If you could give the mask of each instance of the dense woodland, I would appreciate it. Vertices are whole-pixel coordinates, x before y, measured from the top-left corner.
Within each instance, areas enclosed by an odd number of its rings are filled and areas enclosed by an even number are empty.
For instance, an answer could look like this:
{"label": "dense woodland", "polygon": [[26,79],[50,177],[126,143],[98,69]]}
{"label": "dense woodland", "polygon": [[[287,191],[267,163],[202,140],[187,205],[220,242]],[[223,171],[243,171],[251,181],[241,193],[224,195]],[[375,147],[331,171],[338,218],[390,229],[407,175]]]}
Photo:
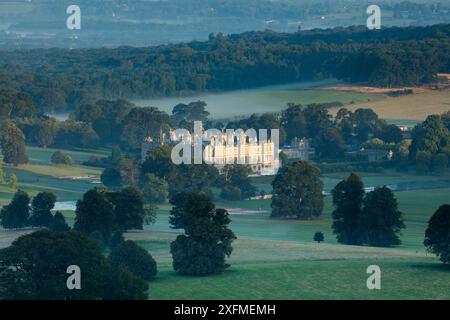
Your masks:
{"label": "dense woodland", "polygon": [[26,94],[23,98],[32,100],[38,111],[47,112],[60,112],[75,109],[80,104],[104,98],[108,99],[165,96],[177,95],[202,91],[216,91],[238,89],[300,81],[323,79],[332,77],[353,82],[365,82],[377,86],[417,85],[434,81],[437,72],[450,72],[450,24],[425,27],[389,28],[371,32],[364,27],[339,28],[324,30],[301,31],[296,33],[254,32],[227,36],[211,34],[208,41],[143,48],[122,47],[115,49],[43,49],[0,52],[0,85],[9,95]]}

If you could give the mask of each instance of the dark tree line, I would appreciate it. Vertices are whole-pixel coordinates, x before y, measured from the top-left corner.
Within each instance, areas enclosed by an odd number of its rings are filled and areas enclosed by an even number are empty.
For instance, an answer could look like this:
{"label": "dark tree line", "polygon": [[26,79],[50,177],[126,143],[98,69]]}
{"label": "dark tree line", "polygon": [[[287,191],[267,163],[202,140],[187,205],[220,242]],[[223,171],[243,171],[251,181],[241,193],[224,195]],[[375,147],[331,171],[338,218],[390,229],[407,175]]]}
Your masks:
{"label": "dark tree line", "polygon": [[[56,199],[54,194],[46,192],[39,193],[31,202],[27,193],[18,190],[9,204],[3,207],[0,213],[0,223],[4,228],[17,229],[31,226],[45,229],[20,237],[11,246],[0,251],[0,299],[147,299],[148,282],[156,277],[157,270],[156,262],[148,252],[133,242],[124,240],[122,232],[133,228],[141,228],[148,216],[143,207],[141,196],[134,190],[130,188],[115,192],[108,192],[95,189],[87,192],[77,205],[76,220],[72,231],[61,212],[52,213]],[[66,286],[66,268],[71,265],[79,266],[82,271],[82,290],[70,291]],[[105,244],[110,250],[109,258],[104,257]]]}
{"label": "dark tree line", "polygon": [[[145,269],[148,274],[154,275],[155,270],[154,261],[146,251],[141,252],[134,243],[113,251],[110,259],[104,256],[98,242],[84,234],[73,231],[63,232],[52,232],[48,230],[41,230],[21,237],[14,241],[10,247],[0,250],[0,299],[7,300],[119,300],[147,299],[149,285],[147,281],[148,277],[141,277],[143,273],[135,269],[136,264]],[[77,290],[69,290],[66,283],[69,276],[67,272],[68,267],[73,265],[78,266],[81,271],[81,288]]]}
{"label": "dark tree line", "polygon": [[3,207],[0,212],[0,225],[6,229],[20,229],[26,227],[47,227],[56,231],[66,231],[68,228],[64,218],[60,212],[52,213],[56,201],[56,197],[53,193],[47,192],[38,193],[32,200],[26,192],[20,190],[15,193],[13,198],[9,204]]}
{"label": "dark tree line", "polygon": [[[415,165],[419,174],[435,173],[440,174],[446,170],[450,162],[450,135],[449,131],[450,115],[446,114],[429,116],[426,120],[415,127],[411,135],[411,139],[407,139],[398,126],[389,124],[378,116],[373,110],[360,108],[353,111],[341,107],[333,117],[326,104],[298,105],[289,103],[286,109],[280,113],[254,114],[244,119],[222,123],[209,120],[205,102],[200,101],[174,106],[172,116],[155,108],[140,108],[125,100],[100,100],[95,103],[81,105],[71,114],[72,119],[63,122],[40,115],[34,117],[6,120],[1,123],[0,145],[6,163],[16,165],[29,161],[25,153],[25,143],[42,147],[71,148],[102,146],[112,147],[116,155],[103,159],[91,159],[85,164],[104,168],[114,167],[114,171],[108,171],[108,181],[114,181],[112,185],[121,187],[118,171],[127,172],[130,179],[129,184],[136,187],[138,166],[129,158],[120,156],[120,149],[136,154],[140,149],[143,139],[147,137],[159,139],[162,132],[167,133],[170,128],[184,127],[192,129],[194,120],[203,120],[205,128],[239,129],[280,129],[280,145],[288,144],[295,138],[308,138],[315,150],[315,159],[319,161],[334,160],[344,160],[348,157],[345,152],[362,148],[375,149],[394,152],[393,162],[399,170],[407,170],[410,165]],[[225,193],[234,198],[238,197],[238,190],[228,187]],[[144,174],[150,173],[162,178],[159,174],[147,170],[144,164]],[[188,174],[192,174],[191,170],[184,168],[179,169]],[[166,149],[164,158],[171,158]],[[180,184],[177,190],[187,187]]]}
{"label": "dark tree line", "polygon": [[121,234],[128,230],[139,229],[143,229],[144,224],[148,223],[153,220],[154,214],[153,210],[144,205],[144,200],[141,193],[132,187],[128,187],[119,191],[108,191],[101,189],[93,189],[85,193],[82,199],[77,202],[75,217],[74,230],[82,232],[95,238],[101,242],[104,246],[111,246],[115,234]]}
{"label": "dark tree line", "polygon": [[[23,100],[19,93],[27,94],[39,111],[49,112],[73,110],[79,105],[103,98],[108,99],[177,95],[181,93],[214,90],[229,90],[331,77],[381,86],[415,85],[434,81],[437,72],[449,72],[449,24],[424,27],[388,28],[372,32],[363,27],[355,27],[305,31],[289,34],[269,31],[261,32],[252,32],[228,36],[219,35],[210,37],[208,41],[144,48],[123,47],[115,49],[68,50],[58,49],[5,52],[0,53],[0,84],[12,99]],[[11,109],[7,102],[0,107],[13,115],[22,113]]]}

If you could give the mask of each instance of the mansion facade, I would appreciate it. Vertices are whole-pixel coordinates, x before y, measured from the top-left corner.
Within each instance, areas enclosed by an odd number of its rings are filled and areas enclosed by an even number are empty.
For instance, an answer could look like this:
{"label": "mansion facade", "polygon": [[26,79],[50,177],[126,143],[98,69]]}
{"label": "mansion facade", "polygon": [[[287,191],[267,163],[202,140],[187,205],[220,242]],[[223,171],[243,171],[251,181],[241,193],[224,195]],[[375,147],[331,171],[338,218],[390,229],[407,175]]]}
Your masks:
{"label": "mansion facade", "polygon": [[[227,133],[222,132],[221,142],[215,140],[218,138],[212,138],[203,142],[203,161],[216,167],[220,173],[227,164],[239,164],[248,165],[251,169],[253,174],[258,175],[273,175],[277,173],[280,167],[279,154],[278,146],[271,140],[257,142],[246,139],[244,143],[236,143],[236,139],[232,139],[231,144]],[[141,148],[141,158],[143,162],[150,151],[159,146],[172,143],[179,140],[171,130],[168,134],[161,133],[159,138],[148,137],[144,139]]]}

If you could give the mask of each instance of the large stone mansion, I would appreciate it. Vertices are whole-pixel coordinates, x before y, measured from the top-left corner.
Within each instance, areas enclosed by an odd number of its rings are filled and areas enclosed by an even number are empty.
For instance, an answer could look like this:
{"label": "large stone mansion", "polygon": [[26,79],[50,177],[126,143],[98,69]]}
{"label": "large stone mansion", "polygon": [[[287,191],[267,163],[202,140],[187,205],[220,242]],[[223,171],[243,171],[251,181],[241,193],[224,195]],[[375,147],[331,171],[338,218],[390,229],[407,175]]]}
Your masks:
{"label": "large stone mansion", "polygon": [[[273,175],[277,173],[280,167],[280,162],[278,158],[278,147],[269,139],[265,141],[257,143],[249,141],[242,143],[230,143],[226,132],[222,132],[222,141],[218,143],[212,139],[203,143],[204,150],[203,157],[204,162],[214,165],[220,171],[228,164],[248,164],[252,170],[253,174],[260,175]],[[148,137],[143,141],[141,151],[141,157],[143,161],[149,152],[156,147],[162,145],[171,143],[177,140],[172,131],[165,134],[161,133],[159,138]]]}

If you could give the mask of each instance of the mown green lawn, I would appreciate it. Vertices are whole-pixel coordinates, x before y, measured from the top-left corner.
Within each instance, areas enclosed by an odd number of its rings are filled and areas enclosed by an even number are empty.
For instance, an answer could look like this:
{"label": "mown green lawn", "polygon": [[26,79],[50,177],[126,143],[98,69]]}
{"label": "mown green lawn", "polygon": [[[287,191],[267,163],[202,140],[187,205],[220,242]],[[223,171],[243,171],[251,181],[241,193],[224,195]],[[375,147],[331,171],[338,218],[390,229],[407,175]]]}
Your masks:
{"label": "mown green lawn", "polygon": [[[270,200],[239,201],[235,202],[217,201],[215,206],[225,208],[238,208],[255,211],[261,209],[261,213],[250,214],[246,215],[232,214],[232,220],[231,227],[239,237],[267,240],[283,240],[299,242],[313,242],[314,233],[318,231],[325,233],[325,243],[337,243],[331,228],[332,220],[331,213],[333,209],[330,196],[326,196],[325,201],[325,206],[323,214],[319,219],[309,221],[270,219]],[[403,250],[425,252],[423,244],[425,231],[430,217],[442,204],[450,203],[450,188],[422,190],[395,192],[399,204],[399,208],[404,214],[406,228],[402,232],[401,238],[403,242],[399,249]],[[156,223],[148,227],[149,230],[160,231],[170,231],[168,217],[170,210],[169,205],[160,206]]]}
{"label": "mown green lawn", "polygon": [[[409,258],[381,260],[376,259],[354,260],[306,260],[274,262],[261,262],[232,265],[224,274],[200,278],[180,276],[176,274],[167,267],[161,268],[157,280],[150,283],[149,299],[158,299],[169,300],[174,299],[221,300],[252,299],[260,300],[269,299],[286,299],[290,300],[317,299],[450,299],[450,269],[431,259]],[[368,266],[375,264],[381,267],[381,290],[368,290],[366,285],[367,277],[366,271]]]}
{"label": "mown green lawn", "polygon": [[[433,256],[404,251],[394,248],[359,247],[331,244],[300,243],[287,241],[237,239],[234,244],[234,251],[229,261],[232,266],[222,274],[203,277],[191,277],[178,275],[172,270],[169,246],[177,234],[144,231],[131,233],[126,236],[147,249],[157,261],[159,272],[156,280],[150,283],[150,299],[195,299],[199,300],[218,299],[230,300],[241,299],[421,299],[450,299],[450,267],[446,267]],[[369,291],[366,286],[367,275],[366,270],[369,265],[378,265],[381,269],[381,291]]]}
{"label": "mown green lawn", "polygon": [[[57,149],[46,149],[29,147],[26,152],[30,159],[29,164],[16,167],[4,166],[4,171],[5,179],[9,174],[14,173],[18,179],[16,189],[24,190],[33,196],[39,192],[48,191],[55,193],[57,197],[58,201],[73,201],[79,199],[88,190],[94,187],[93,180],[98,180],[101,173],[101,169],[88,167],[80,165],[81,162],[85,161],[92,155],[103,156],[107,155],[106,151],[86,151],[60,150],[72,157],[74,164],[69,166],[56,166],[51,164],[50,160],[53,153]],[[4,205],[8,203],[14,194],[15,190],[11,188],[5,183],[0,186],[0,205]],[[77,179],[80,177],[91,177],[90,180]]]}
{"label": "mown green lawn", "polygon": [[99,157],[105,157],[111,154],[110,150],[97,149],[93,150],[68,150],[47,148],[27,147],[27,154],[30,160],[30,163],[37,164],[50,164],[52,154],[56,151],[61,151],[64,153],[69,155],[74,162],[74,163],[79,164],[89,159],[89,157],[93,155]]}
{"label": "mown green lawn", "polygon": [[[407,229],[402,232],[402,245],[392,248],[375,248],[338,245],[331,229],[331,197],[326,197],[324,213],[319,220],[307,221],[270,219],[270,200],[263,200],[230,202],[218,200],[216,206],[257,211],[261,209],[261,213],[245,215],[232,215],[231,227],[239,239],[234,242],[234,250],[230,260],[231,268],[221,275],[197,278],[177,275],[171,268],[170,242],[174,240],[178,231],[170,229],[168,222],[169,206],[160,206],[158,221],[143,232],[131,233],[127,237],[136,241],[150,252],[158,262],[160,272],[156,281],[150,283],[150,299],[223,299],[227,300],[240,299],[450,299],[450,269],[446,267],[432,255],[426,253],[423,240],[429,218],[440,205],[450,202],[450,188],[419,190],[396,192],[400,210],[404,212]],[[389,172],[384,174],[368,174],[364,176],[365,184],[372,186],[417,181],[444,180],[449,177],[422,177]],[[367,267],[374,264],[380,266],[382,271],[382,291],[371,291],[366,288]],[[336,174],[324,178],[326,186],[331,187],[349,174]],[[316,231],[322,231],[325,235],[325,242],[319,245],[313,242],[313,236]],[[271,181],[266,177],[256,179],[256,185],[267,187]]]}

